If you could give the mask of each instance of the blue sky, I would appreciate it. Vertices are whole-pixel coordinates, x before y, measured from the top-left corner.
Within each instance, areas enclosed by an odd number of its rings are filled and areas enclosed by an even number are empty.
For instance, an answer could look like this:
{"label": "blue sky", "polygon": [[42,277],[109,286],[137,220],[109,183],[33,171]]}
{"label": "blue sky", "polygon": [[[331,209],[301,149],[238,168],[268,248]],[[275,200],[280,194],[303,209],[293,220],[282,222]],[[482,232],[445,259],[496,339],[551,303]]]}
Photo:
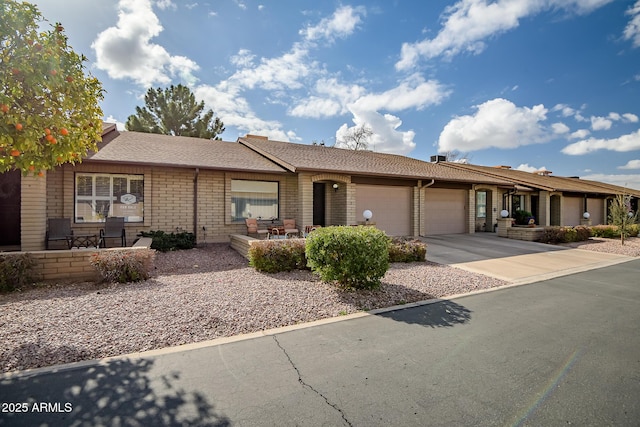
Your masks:
{"label": "blue sky", "polygon": [[266,135],[272,139],[310,144],[313,140],[335,145],[349,128],[366,124],[374,132],[368,148],[425,159],[438,152],[456,150],[467,154],[472,164],[507,165],[525,170],[546,169],[563,176],[578,176],[640,189],[640,0],[455,0],[349,2],[306,0],[253,1],[249,0],[35,0],[49,22],[62,21],[73,49],[88,56],[90,72],[101,80],[107,92],[102,106],[106,120],[122,122],[142,104],[146,89],[184,83],[225,122],[224,140],[234,141],[248,133]]}

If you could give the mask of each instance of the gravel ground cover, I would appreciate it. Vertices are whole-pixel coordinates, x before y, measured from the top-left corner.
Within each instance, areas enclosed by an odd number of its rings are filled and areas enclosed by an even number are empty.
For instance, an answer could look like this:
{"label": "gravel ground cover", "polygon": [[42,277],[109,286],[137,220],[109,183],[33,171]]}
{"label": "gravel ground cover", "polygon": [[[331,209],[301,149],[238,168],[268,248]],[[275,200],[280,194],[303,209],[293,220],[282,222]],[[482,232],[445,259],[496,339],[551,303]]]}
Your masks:
{"label": "gravel ground cover", "polygon": [[[505,285],[505,281],[430,262],[393,265],[383,279],[383,285],[377,291],[345,291],[320,281],[309,271],[271,274],[260,273],[249,267],[245,259],[225,244],[184,251],[157,254],[152,278],[144,282],[125,284],[68,283],[50,284],[18,293],[0,295],[0,372],[4,372],[99,358],[196,342],[343,315],[359,311],[385,307]],[[581,243],[580,248],[640,256],[640,239],[633,238],[623,247],[616,241]]]}

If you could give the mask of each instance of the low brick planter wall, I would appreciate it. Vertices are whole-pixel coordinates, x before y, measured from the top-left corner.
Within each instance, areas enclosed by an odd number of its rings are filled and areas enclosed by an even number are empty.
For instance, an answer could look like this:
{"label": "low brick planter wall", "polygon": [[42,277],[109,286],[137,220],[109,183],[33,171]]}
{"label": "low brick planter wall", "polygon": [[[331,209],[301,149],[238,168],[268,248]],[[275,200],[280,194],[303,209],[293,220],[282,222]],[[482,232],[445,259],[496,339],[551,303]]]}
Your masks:
{"label": "low brick planter wall", "polygon": [[40,251],[18,252],[11,252],[3,253],[3,255],[19,255],[27,252],[35,261],[34,274],[34,278],[39,281],[47,281],[65,279],[81,281],[96,281],[101,279],[98,271],[89,263],[93,254],[103,251],[118,251],[136,249],[140,248],[147,249],[151,247],[152,238],[141,238],[131,247],[127,247],[100,249],[91,248],[85,249],[57,250]]}
{"label": "low brick planter wall", "polygon": [[544,232],[544,228],[540,227],[511,227],[507,229],[507,237],[511,239],[521,240],[526,241],[538,241],[541,239]]}
{"label": "low brick planter wall", "polygon": [[259,239],[244,235],[234,234],[230,236],[231,247],[247,259],[249,259],[248,252],[253,242],[259,241]]}

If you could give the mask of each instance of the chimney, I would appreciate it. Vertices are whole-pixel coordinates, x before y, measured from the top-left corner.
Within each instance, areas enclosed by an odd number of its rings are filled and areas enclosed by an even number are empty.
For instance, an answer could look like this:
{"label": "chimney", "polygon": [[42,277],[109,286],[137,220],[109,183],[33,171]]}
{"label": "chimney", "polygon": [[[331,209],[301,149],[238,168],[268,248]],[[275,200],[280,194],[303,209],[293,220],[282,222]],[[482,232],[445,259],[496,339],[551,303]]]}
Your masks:
{"label": "chimney", "polygon": [[553,173],[551,172],[553,171],[546,170],[539,170],[532,173],[542,176],[548,176]]}
{"label": "chimney", "polygon": [[245,138],[249,139],[253,139],[268,140],[268,137],[266,136],[255,135],[247,134]]}
{"label": "chimney", "polygon": [[432,155],[430,158],[430,162],[434,163],[445,162],[446,162],[446,156],[442,155]]}

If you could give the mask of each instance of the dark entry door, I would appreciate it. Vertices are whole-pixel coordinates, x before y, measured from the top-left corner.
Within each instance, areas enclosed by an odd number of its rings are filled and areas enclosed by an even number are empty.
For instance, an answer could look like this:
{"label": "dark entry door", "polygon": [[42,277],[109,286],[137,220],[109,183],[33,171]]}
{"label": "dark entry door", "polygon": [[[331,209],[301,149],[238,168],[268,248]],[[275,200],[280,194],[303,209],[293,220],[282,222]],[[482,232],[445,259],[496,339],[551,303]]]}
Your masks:
{"label": "dark entry door", "polygon": [[12,172],[0,173],[0,246],[11,246],[20,245],[20,240],[21,232],[20,228],[21,180],[20,171],[10,171]]}
{"label": "dark entry door", "polygon": [[325,183],[313,183],[313,225],[325,226]]}

